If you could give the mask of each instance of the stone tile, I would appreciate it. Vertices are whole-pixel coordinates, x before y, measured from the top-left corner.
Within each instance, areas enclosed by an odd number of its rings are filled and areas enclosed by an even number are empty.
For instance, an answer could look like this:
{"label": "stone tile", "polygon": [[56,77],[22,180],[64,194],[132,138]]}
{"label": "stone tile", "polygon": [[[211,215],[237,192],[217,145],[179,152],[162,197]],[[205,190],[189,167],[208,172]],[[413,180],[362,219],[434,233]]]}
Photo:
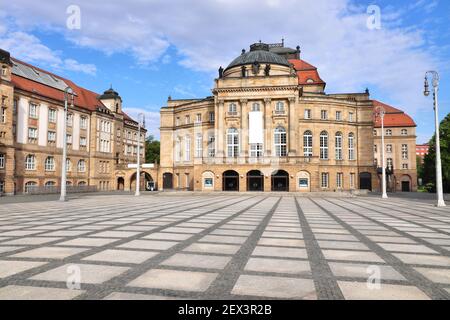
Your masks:
{"label": "stone tile", "polygon": [[165,240],[176,240],[183,241],[188,239],[192,237],[193,236],[192,234],[188,234],[172,233],[159,232],[157,233],[151,234],[144,237],[142,238],[145,239]]}
{"label": "stone tile", "polygon": [[294,258],[307,259],[307,254],[306,249],[290,248],[285,248],[265,246],[257,246],[254,250],[252,254],[252,256],[264,256],[275,257]]}
{"label": "stone tile", "polygon": [[245,268],[246,271],[267,272],[277,273],[296,274],[302,274],[306,273],[308,274],[311,272],[309,262],[307,261],[287,260],[283,259],[267,258],[250,258]]}
{"label": "stone tile", "polygon": [[316,228],[312,228],[312,230],[315,234],[317,233],[334,234],[343,234],[345,235],[350,233],[346,230],[342,229],[334,229]]}
{"label": "stone tile", "polygon": [[102,283],[111,279],[121,274],[130,268],[125,267],[107,266],[102,265],[86,264],[67,264],[45,272],[34,276],[29,279],[35,280],[52,281],[57,281],[66,282],[73,272],[69,267],[79,267],[81,272],[80,273],[80,277],[81,283],[98,284]]}
{"label": "stone tile", "polygon": [[415,270],[419,272],[427,278],[433,282],[438,283],[446,284],[450,284],[450,270],[448,269],[442,269],[420,268],[416,267]]}
{"label": "stone tile", "polygon": [[373,241],[379,243],[389,243],[408,244],[417,244],[417,242],[408,238],[402,237],[382,236],[370,236],[369,234],[368,238]]}
{"label": "stone tile", "polygon": [[245,275],[241,275],[235,285],[231,293],[235,295],[254,296],[269,298],[301,299],[309,299],[307,300],[317,299],[317,297],[314,286],[313,281],[308,279],[287,278],[281,277],[261,276]]}
{"label": "stone tile", "polygon": [[305,247],[305,244],[303,240],[293,239],[286,239],[266,238],[261,238],[258,243],[258,245],[272,246],[293,247]]}
{"label": "stone tile", "polygon": [[106,245],[116,241],[118,241],[118,239],[106,238],[77,238],[72,240],[61,242],[56,245],[61,246],[67,246],[86,247],[97,247]]}
{"label": "stone tile", "polygon": [[140,232],[126,231],[103,231],[105,232],[101,232],[90,235],[90,236],[95,237],[114,238],[123,238],[132,237],[137,235],[141,233]]}
{"label": "stone tile", "polygon": [[346,235],[328,234],[314,234],[315,238],[318,240],[329,240],[348,241],[357,241],[359,240],[355,237],[351,235]]}
{"label": "stone tile", "polygon": [[303,237],[304,236],[300,233],[282,232],[277,232],[265,231],[264,233],[263,231],[262,237],[284,238],[293,239],[302,239]]}
{"label": "stone tile", "polygon": [[232,257],[219,256],[190,254],[178,253],[161,263],[162,265],[173,266],[189,267],[194,268],[218,269],[222,269],[228,264]]}
{"label": "stone tile", "polygon": [[372,252],[357,251],[335,250],[322,250],[324,255],[327,260],[338,260],[363,262],[367,261],[368,262],[385,262],[379,256]]}
{"label": "stone tile", "polygon": [[173,227],[169,227],[169,228],[162,230],[166,232],[180,233],[197,234],[203,231],[205,229],[201,228],[189,228]]}
{"label": "stone tile", "polygon": [[0,259],[0,278],[5,278],[15,274],[41,266],[45,264],[46,264],[46,262],[24,261],[1,261]]}
{"label": "stone tile", "polygon": [[120,248],[145,249],[156,250],[166,250],[178,244],[178,242],[170,241],[145,240],[134,240],[118,246]]}
{"label": "stone tile", "polygon": [[221,236],[211,235],[207,235],[199,240],[199,242],[209,242],[220,243],[237,244],[241,244],[245,242],[248,238],[247,237],[233,236]]}
{"label": "stone tile", "polygon": [[72,299],[84,293],[84,291],[45,287],[18,286],[16,285],[10,285],[0,288],[0,300],[65,300]]}
{"label": "stone tile", "polygon": [[38,245],[47,243],[55,241],[62,239],[63,238],[47,237],[27,237],[18,239],[8,241],[2,244],[11,245]]}
{"label": "stone tile", "polygon": [[218,275],[215,273],[197,272],[155,269],[154,269],[148,271],[130,282],[127,286],[175,290],[186,291],[201,292],[205,292]]}
{"label": "stone tile", "polygon": [[338,284],[346,300],[429,300],[430,298],[424,293],[416,287],[412,286],[384,284],[381,284],[381,289],[369,289],[366,282],[354,282],[338,281]]}
{"label": "stone tile", "polygon": [[211,253],[230,254],[234,254],[240,249],[239,245],[220,244],[198,243],[194,243],[188,247],[183,250],[184,251],[194,252]]}
{"label": "stone tile", "polygon": [[378,244],[385,249],[391,252],[398,252],[419,253],[437,253],[436,251],[426,247],[427,246],[421,245],[400,244],[383,243]]}
{"label": "stone tile", "polygon": [[117,292],[113,292],[104,298],[103,300],[177,300],[177,298],[153,295],[139,294],[131,293]]}
{"label": "stone tile", "polygon": [[318,243],[321,248],[328,249],[346,249],[361,250],[365,250],[369,251],[369,249],[367,246],[360,242],[354,242],[340,241],[322,240],[318,240]]}
{"label": "stone tile", "polygon": [[403,276],[390,266],[382,265],[371,266],[367,264],[356,264],[344,263],[330,262],[329,265],[332,271],[335,276],[346,277],[351,277],[368,279],[368,277],[374,272],[368,268],[378,267],[380,270],[381,280],[406,280]]}
{"label": "stone tile", "polygon": [[86,230],[85,231],[77,230],[57,230],[59,231],[54,231],[43,234],[41,235],[43,236],[62,237],[67,237],[78,236],[90,232]]}
{"label": "stone tile", "polygon": [[3,253],[4,253],[17,250],[24,248],[20,246],[0,246],[0,254]]}
{"label": "stone tile", "polygon": [[86,250],[86,248],[75,248],[53,247],[41,247],[38,248],[19,253],[12,255],[12,257],[25,258],[35,258],[56,259],[63,259],[82,252]]}
{"label": "stone tile", "polygon": [[31,235],[42,232],[43,231],[35,230],[14,230],[12,231],[4,232],[3,231],[2,236],[26,236]]}
{"label": "stone tile", "polygon": [[111,262],[126,263],[130,263],[139,264],[159,254],[159,252],[140,251],[132,250],[120,250],[108,249],[82,259],[83,260],[98,261]]}
{"label": "stone tile", "polygon": [[414,254],[393,253],[395,256],[405,263],[415,265],[426,265],[439,266],[450,267],[450,257],[433,255],[415,254]]}

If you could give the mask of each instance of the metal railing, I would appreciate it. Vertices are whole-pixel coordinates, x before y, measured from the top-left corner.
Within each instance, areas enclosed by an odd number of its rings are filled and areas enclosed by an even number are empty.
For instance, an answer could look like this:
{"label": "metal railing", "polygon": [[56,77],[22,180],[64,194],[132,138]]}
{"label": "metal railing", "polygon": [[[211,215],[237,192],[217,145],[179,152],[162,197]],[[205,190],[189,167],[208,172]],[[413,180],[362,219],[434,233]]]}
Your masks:
{"label": "metal railing", "polygon": [[[33,195],[50,194],[56,194],[60,193],[61,187],[59,186],[28,186],[26,189],[25,194]],[[96,192],[98,191],[97,186],[71,186],[67,185],[66,188],[67,193],[83,193]]]}

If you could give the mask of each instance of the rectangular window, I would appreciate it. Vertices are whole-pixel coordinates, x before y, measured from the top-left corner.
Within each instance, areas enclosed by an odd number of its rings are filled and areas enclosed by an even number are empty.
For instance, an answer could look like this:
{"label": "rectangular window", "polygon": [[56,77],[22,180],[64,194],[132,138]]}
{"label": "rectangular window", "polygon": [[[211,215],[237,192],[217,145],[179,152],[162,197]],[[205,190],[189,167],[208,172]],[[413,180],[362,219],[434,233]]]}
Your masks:
{"label": "rectangular window", "polygon": [[66,140],[67,144],[72,144],[72,135],[71,134],[67,134],[66,136]]}
{"label": "rectangular window", "polygon": [[29,106],[29,117],[35,119],[39,118],[38,117],[38,106],[36,104],[32,103],[30,103]]}
{"label": "rectangular window", "polygon": [[339,190],[340,189],[343,187],[343,173],[337,173],[336,180],[336,186]]}
{"label": "rectangular window", "polygon": [[329,186],[329,173],[322,173],[321,176],[321,187],[324,188],[328,188]]}
{"label": "rectangular window", "polygon": [[204,187],[211,188],[213,187],[213,179],[211,178],[205,178],[204,181]]}
{"label": "rectangular window", "polygon": [[191,116],[187,115],[185,117],[185,124],[190,124],[190,117]]}
{"label": "rectangular window", "polygon": [[4,191],[4,181],[0,181],[0,193],[3,193]]}
{"label": "rectangular window", "polygon": [[310,109],[305,109],[304,118],[305,119],[312,119],[312,110]]}
{"label": "rectangular window", "polygon": [[349,112],[349,122],[354,122],[354,113],[353,112]]}
{"label": "rectangular window", "polygon": [[80,128],[83,129],[87,129],[87,117],[82,116],[81,118],[80,116]]}
{"label": "rectangular window", "polygon": [[186,136],[185,139],[185,161],[190,161],[191,159],[191,138],[188,136]]}
{"label": "rectangular window", "polygon": [[202,142],[203,144],[203,138],[201,134],[197,134],[196,139],[196,155],[194,155],[198,158],[201,158],[203,155],[203,147]]}
{"label": "rectangular window", "polygon": [[374,153],[377,153],[377,145],[374,145]]}
{"label": "rectangular window", "polygon": [[202,115],[200,114],[196,114],[196,123],[201,123],[202,121]]}
{"label": "rectangular window", "polygon": [[336,121],[341,121],[342,119],[342,112],[340,111],[336,111]]}
{"label": "rectangular window", "polygon": [[387,167],[389,168],[393,168],[393,159],[391,158],[387,158]]}
{"label": "rectangular window", "polygon": [[325,110],[321,110],[321,120],[327,120],[328,118],[328,112]]}
{"label": "rectangular window", "polygon": [[214,158],[215,156],[215,136],[212,135],[208,137],[208,157],[210,158]]}
{"label": "rectangular window", "polygon": [[68,127],[71,127],[73,124],[73,115],[72,113],[68,113],[67,115],[67,119],[66,123]]}
{"label": "rectangular window", "polygon": [[86,147],[87,145],[87,141],[86,137],[80,137],[80,146],[82,147]]}
{"label": "rectangular window", "polygon": [[386,147],[386,152],[388,153],[392,153],[393,149],[393,148],[392,144],[387,144]]}
{"label": "rectangular window", "polygon": [[2,123],[6,123],[6,107],[1,107],[0,118],[0,122]]}
{"label": "rectangular window", "polygon": [[215,122],[215,113],[213,112],[209,112],[209,121],[211,122]]}
{"label": "rectangular window", "polygon": [[408,164],[403,164],[402,167],[404,170],[408,170],[409,168]]}
{"label": "rectangular window", "polygon": [[355,173],[350,173],[350,188],[353,189],[355,188]]}
{"label": "rectangular window", "polygon": [[36,128],[28,128],[28,138],[31,139],[37,139],[38,135],[38,132]]}
{"label": "rectangular window", "polygon": [[49,109],[48,112],[48,121],[51,123],[56,123],[57,121],[57,111],[54,109]]}
{"label": "rectangular window", "polygon": [[55,142],[56,140],[56,132],[52,131],[48,131],[48,142]]}
{"label": "rectangular window", "polygon": [[180,124],[180,117],[177,117],[175,123],[176,126],[179,126]]}
{"label": "rectangular window", "polygon": [[263,144],[257,143],[255,144],[250,144],[250,157],[255,158],[259,158],[263,156]]}
{"label": "rectangular window", "polygon": [[407,144],[403,144],[402,147],[402,158],[403,160],[407,160],[408,158],[408,146]]}
{"label": "rectangular window", "polygon": [[0,154],[0,169],[4,169],[5,167],[5,154]]}

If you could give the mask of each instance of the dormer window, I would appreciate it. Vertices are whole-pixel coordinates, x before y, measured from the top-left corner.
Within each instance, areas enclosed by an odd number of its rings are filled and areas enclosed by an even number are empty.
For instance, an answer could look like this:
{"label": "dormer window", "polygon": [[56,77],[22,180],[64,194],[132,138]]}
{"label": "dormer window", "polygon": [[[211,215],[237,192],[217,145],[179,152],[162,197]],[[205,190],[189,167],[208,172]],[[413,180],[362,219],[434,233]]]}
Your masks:
{"label": "dormer window", "polygon": [[314,83],[314,80],[310,78],[309,77],[306,81],[307,84],[311,84]]}

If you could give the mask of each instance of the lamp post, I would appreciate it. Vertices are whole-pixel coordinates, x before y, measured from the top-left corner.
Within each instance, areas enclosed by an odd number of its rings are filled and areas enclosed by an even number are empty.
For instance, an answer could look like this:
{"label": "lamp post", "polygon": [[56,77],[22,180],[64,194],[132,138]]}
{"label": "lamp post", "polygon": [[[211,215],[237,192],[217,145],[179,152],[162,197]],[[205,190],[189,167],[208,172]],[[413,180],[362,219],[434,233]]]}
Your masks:
{"label": "lamp post", "polygon": [[141,136],[141,117],[142,119],[142,124],[146,123],[145,122],[145,116],[143,113],[139,113],[138,116],[138,137],[137,156],[137,163],[136,182],[136,187],[135,196],[140,196],[140,154]]}
{"label": "lamp post", "polygon": [[381,130],[382,144],[381,148],[382,166],[382,196],[383,200],[388,198],[387,192],[386,179],[386,169],[385,148],[385,142],[384,121],[384,117],[386,112],[384,108],[381,106],[377,106],[375,110],[375,116],[379,116],[381,120]]}
{"label": "lamp post", "polygon": [[428,97],[430,93],[429,88],[428,78],[428,74],[432,74],[432,85],[434,90],[433,95],[434,104],[435,122],[435,126],[436,134],[435,132],[436,140],[436,177],[437,199],[438,200],[437,205],[439,207],[445,207],[446,205],[443,196],[442,170],[441,160],[440,139],[439,124],[438,101],[439,75],[436,71],[429,71],[425,73],[424,95]]}
{"label": "lamp post", "polygon": [[67,134],[66,130],[67,126],[68,102],[69,93],[71,96],[72,105],[74,96],[73,90],[69,87],[66,87],[64,91],[64,118],[63,125],[63,150],[62,161],[61,184],[60,201],[66,201],[66,191],[67,171],[66,167],[67,157]]}

